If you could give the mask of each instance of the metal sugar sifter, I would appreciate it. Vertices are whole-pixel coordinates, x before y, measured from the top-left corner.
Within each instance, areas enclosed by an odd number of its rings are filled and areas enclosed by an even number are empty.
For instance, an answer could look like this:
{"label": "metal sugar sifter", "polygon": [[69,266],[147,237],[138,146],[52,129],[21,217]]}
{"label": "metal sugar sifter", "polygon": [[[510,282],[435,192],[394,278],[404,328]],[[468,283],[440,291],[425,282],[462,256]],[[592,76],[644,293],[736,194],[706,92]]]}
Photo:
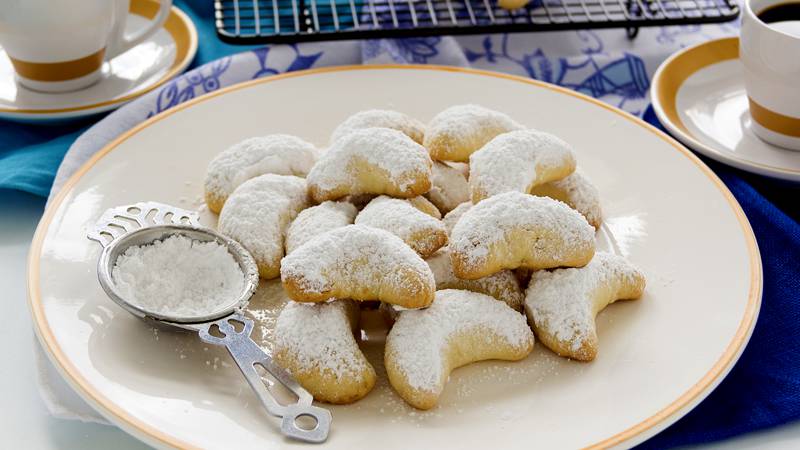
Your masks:
{"label": "metal sugar sifter", "polygon": [[[332,416],[328,410],[313,406],[313,397],[250,338],[254,323],[241,313],[258,286],[259,277],[257,267],[251,255],[237,242],[200,225],[197,213],[155,202],[143,202],[132,205],[113,208],[106,211],[98,221],[93,231],[88,234],[89,239],[99,242],[104,248],[98,262],[98,279],[103,289],[112,300],[127,311],[152,325],[164,328],[182,329],[197,332],[204,342],[225,347],[228,351],[269,414],[282,418],[281,431],[285,436],[304,441],[318,443],[327,440]],[[213,313],[198,316],[173,316],[145,309],[126,300],[119,292],[111,274],[118,257],[131,247],[149,244],[174,235],[180,235],[202,242],[215,242],[225,247],[237,262],[245,277],[244,289],[237,298],[226,299]],[[298,398],[295,403],[284,405],[278,402],[267,387],[256,369],[258,364]],[[316,424],[312,427],[301,427],[297,421],[311,417]]]}

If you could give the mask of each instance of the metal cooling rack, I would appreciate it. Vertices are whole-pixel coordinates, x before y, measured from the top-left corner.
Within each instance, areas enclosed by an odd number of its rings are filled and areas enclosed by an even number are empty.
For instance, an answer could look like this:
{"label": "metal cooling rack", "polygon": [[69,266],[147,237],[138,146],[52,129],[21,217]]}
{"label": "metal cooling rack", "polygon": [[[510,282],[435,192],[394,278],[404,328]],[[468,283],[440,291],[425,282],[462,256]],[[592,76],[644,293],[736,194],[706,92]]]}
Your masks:
{"label": "metal cooling rack", "polygon": [[521,32],[620,27],[627,29],[632,38],[641,26],[676,25],[723,22],[735,19],[739,14],[739,8],[735,0],[532,0],[525,8],[509,11],[497,6],[496,0],[215,0],[217,33],[224,41],[243,44],[266,43],[285,43],[307,41],[487,33],[500,32]]}

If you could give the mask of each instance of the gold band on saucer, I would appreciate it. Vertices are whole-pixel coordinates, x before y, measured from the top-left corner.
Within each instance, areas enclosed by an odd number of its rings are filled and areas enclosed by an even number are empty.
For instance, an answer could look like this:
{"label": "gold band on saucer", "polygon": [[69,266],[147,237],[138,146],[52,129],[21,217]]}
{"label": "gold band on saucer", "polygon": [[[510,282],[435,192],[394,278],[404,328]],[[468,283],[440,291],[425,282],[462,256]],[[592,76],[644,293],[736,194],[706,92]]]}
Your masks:
{"label": "gold band on saucer", "polygon": [[765,128],[776,133],[796,138],[800,138],[800,118],[791,117],[772,111],[757,103],[752,98],[748,96],[750,114],[754,121]]}
{"label": "gold band on saucer", "polygon": [[51,63],[44,63],[23,61],[15,58],[10,58],[16,72],[23,78],[35,81],[46,82],[55,82],[66,81],[82,77],[90,74],[100,68],[102,64],[105,52],[105,47],[96,52],[87,56],[78,59],[67,61]]}
{"label": "gold band on saucer", "polygon": [[695,47],[678,54],[672,59],[669,71],[664,71],[655,93],[662,106],[664,113],[669,119],[674,124],[685,134],[690,134],[681,120],[677,108],[677,94],[680,87],[688,78],[701,69],[708,66],[722,61],[735,59],[739,58],[739,42],[737,37],[731,37],[717,40]]}

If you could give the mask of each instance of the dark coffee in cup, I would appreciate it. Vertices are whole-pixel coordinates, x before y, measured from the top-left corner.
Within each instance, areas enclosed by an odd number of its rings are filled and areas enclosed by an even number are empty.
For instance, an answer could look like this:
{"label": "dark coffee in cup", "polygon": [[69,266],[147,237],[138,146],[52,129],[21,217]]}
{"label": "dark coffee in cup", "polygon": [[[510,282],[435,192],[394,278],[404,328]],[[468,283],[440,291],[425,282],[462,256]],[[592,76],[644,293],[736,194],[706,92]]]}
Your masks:
{"label": "dark coffee in cup", "polygon": [[771,23],[785,21],[800,21],[800,2],[796,2],[794,3],[785,3],[771,6],[758,13],[757,16],[760,20],[766,23]]}
{"label": "dark coffee in cup", "polygon": [[776,29],[792,35],[800,36],[800,2],[787,2],[770,6],[760,11],[757,15],[758,19]]}

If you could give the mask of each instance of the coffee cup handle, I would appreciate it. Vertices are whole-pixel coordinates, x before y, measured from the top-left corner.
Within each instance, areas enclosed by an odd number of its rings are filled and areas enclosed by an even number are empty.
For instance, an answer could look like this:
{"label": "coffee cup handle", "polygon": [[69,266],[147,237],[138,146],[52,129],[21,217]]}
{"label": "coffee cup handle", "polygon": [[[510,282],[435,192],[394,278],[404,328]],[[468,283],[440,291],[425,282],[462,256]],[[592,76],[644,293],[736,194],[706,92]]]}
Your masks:
{"label": "coffee cup handle", "polygon": [[[159,0],[160,8],[156,15],[150,23],[142,29],[138,30],[130,37],[125,37],[124,30],[125,19],[127,16],[127,11],[121,11],[117,16],[117,20],[114,26],[117,30],[112,36],[112,41],[108,47],[106,54],[106,59],[110,59],[129,50],[142,42],[159,30],[169,15],[172,5],[172,0]],[[127,6],[127,2],[121,2]]]}

